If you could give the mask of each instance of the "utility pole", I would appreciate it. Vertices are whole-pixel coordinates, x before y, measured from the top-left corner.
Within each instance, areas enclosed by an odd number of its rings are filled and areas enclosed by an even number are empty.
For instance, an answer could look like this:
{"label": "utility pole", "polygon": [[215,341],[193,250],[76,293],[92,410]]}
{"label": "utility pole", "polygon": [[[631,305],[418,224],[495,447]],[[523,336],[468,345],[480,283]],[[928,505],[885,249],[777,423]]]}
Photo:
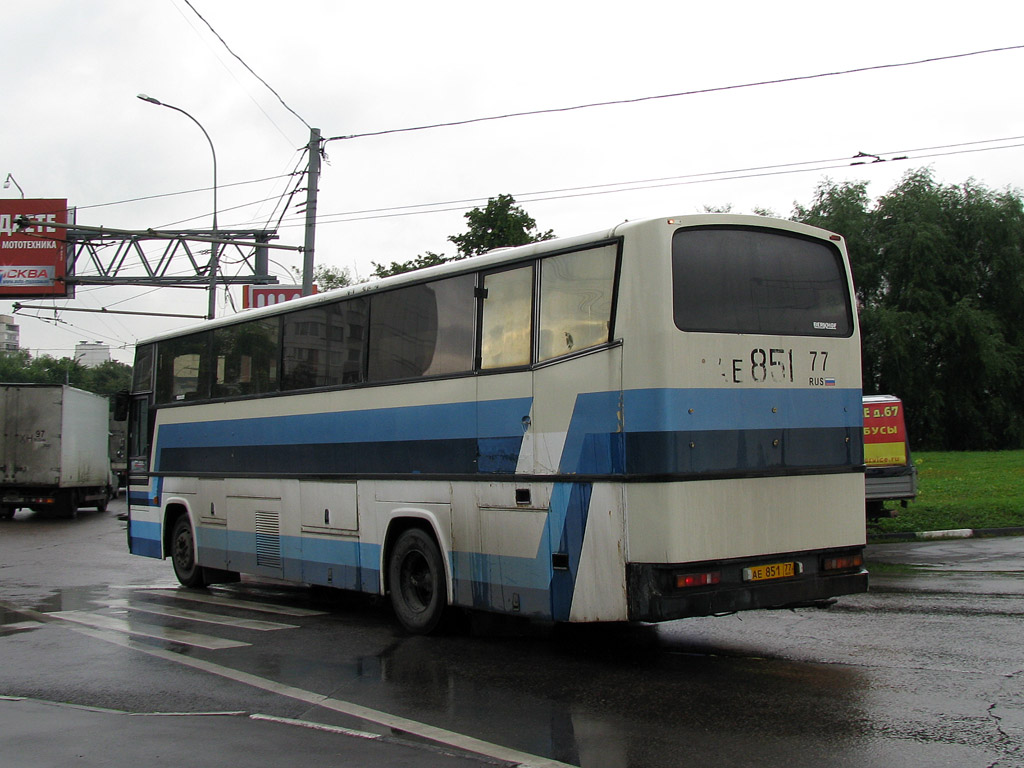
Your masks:
{"label": "utility pole", "polygon": [[312,295],[313,289],[314,257],[317,201],[317,192],[320,170],[320,155],[321,133],[319,129],[311,128],[308,147],[309,159],[307,174],[307,188],[303,269],[302,296]]}

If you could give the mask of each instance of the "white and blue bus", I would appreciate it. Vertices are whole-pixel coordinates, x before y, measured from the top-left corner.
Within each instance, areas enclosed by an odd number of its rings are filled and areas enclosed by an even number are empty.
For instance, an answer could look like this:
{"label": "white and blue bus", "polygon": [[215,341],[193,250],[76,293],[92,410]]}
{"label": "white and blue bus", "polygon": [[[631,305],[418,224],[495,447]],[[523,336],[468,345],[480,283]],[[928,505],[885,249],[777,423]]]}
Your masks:
{"label": "white and blue bus", "polygon": [[555,622],[659,621],[808,602],[866,590],[860,343],[849,265],[841,236],[788,221],[733,215],[700,215],[629,222],[595,234],[530,244],[219,319],[138,344],[131,401],[130,550],[137,555],[171,559],[177,577],[187,588],[236,579],[242,573],[389,596],[398,620],[410,632],[429,633],[451,607],[514,614]]}

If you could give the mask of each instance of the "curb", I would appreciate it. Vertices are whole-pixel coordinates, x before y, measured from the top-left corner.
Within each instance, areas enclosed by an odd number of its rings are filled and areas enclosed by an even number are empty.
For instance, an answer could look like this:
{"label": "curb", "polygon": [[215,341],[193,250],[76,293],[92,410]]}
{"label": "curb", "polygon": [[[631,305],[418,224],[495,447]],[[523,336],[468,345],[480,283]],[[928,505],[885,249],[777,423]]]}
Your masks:
{"label": "curb", "polygon": [[956,529],[937,531],[901,532],[872,534],[868,536],[868,543],[884,543],[935,540],[1011,536],[1019,536],[1024,535],[1024,527],[1010,527],[1006,528],[976,529]]}

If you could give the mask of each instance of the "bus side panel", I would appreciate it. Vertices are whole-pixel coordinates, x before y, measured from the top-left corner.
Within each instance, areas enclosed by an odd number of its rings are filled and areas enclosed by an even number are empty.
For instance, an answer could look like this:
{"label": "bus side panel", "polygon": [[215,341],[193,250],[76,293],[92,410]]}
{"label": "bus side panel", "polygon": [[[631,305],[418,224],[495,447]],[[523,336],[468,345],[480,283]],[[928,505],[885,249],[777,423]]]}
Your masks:
{"label": "bus side panel", "polygon": [[[496,482],[477,486],[477,516],[457,515],[453,524],[457,543],[451,554],[454,603],[463,607],[557,621],[608,621],[626,619],[625,575],[621,494],[621,485],[562,482],[553,484]],[[523,491],[529,491],[531,502],[515,505],[517,490],[521,501]]]}
{"label": "bus side panel", "polygon": [[[475,504],[457,503],[454,519],[452,563],[456,602],[467,607],[565,621],[576,611],[581,573],[590,591],[580,606],[580,615],[600,613],[595,576],[611,577],[621,589],[624,571],[621,546],[608,543],[611,536],[617,543],[622,536],[621,503],[600,503],[612,511],[611,532],[599,527],[600,534],[590,533],[590,511],[593,495],[591,482],[558,482],[553,485],[526,481],[519,483],[498,482],[477,484]],[[529,379],[522,373],[481,378],[479,398],[483,401],[496,396],[523,398],[525,383],[532,389],[532,409],[523,417],[521,443],[515,447],[517,475],[578,474],[579,466],[564,472],[567,444],[577,465],[581,450],[606,454],[620,443],[615,437],[620,428],[621,348],[612,348],[550,364],[535,371]],[[584,422],[575,419],[581,387],[603,390],[588,398],[595,406],[584,410]],[[610,611],[619,619],[625,615],[617,606]],[[603,509],[601,524],[607,526],[608,509]],[[605,436],[594,445],[589,435]],[[591,542],[590,550],[584,551],[586,540]]]}
{"label": "bus side panel", "polygon": [[527,615],[539,618],[551,618],[550,587],[550,537],[548,503],[552,490],[551,484],[496,482],[457,484],[457,513],[453,517],[453,548],[451,554],[454,602],[461,606],[480,610]]}
{"label": "bus side panel", "polygon": [[612,467],[619,463],[610,456],[619,454],[619,444],[613,436],[622,431],[622,347],[615,347],[541,368],[534,373],[534,402],[526,441],[531,444],[532,466],[522,461],[517,471],[545,475],[582,473],[597,465],[602,473],[623,471]]}
{"label": "bus side panel", "polygon": [[[590,499],[585,532],[578,561],[575,567],[571,609],[563,619],[573,622],[608,621],[625,621],[628,617],[624,531],[623,485],[616,483],[596,483],[593,487]],[[574,565],[570,558],[570,569]]]}

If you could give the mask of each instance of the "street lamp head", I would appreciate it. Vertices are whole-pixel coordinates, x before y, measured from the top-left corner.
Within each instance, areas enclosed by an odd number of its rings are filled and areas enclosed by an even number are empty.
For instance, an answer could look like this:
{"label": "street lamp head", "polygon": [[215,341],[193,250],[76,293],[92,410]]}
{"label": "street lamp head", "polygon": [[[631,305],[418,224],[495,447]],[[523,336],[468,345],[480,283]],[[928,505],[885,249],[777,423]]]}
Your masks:
{"label": "street lamp head", "polygon": [[146,102],[158,105],[164,105],[160,101],[153,97],[149,96],[145,94],[138,94],[137,98]]}
{"label": "street lamp head", "polygon": [[25,196],[24,192],[11,173],[8,173],[3,183],[3,189],[9,189],[12,183],[18,190],[23,200]]}

